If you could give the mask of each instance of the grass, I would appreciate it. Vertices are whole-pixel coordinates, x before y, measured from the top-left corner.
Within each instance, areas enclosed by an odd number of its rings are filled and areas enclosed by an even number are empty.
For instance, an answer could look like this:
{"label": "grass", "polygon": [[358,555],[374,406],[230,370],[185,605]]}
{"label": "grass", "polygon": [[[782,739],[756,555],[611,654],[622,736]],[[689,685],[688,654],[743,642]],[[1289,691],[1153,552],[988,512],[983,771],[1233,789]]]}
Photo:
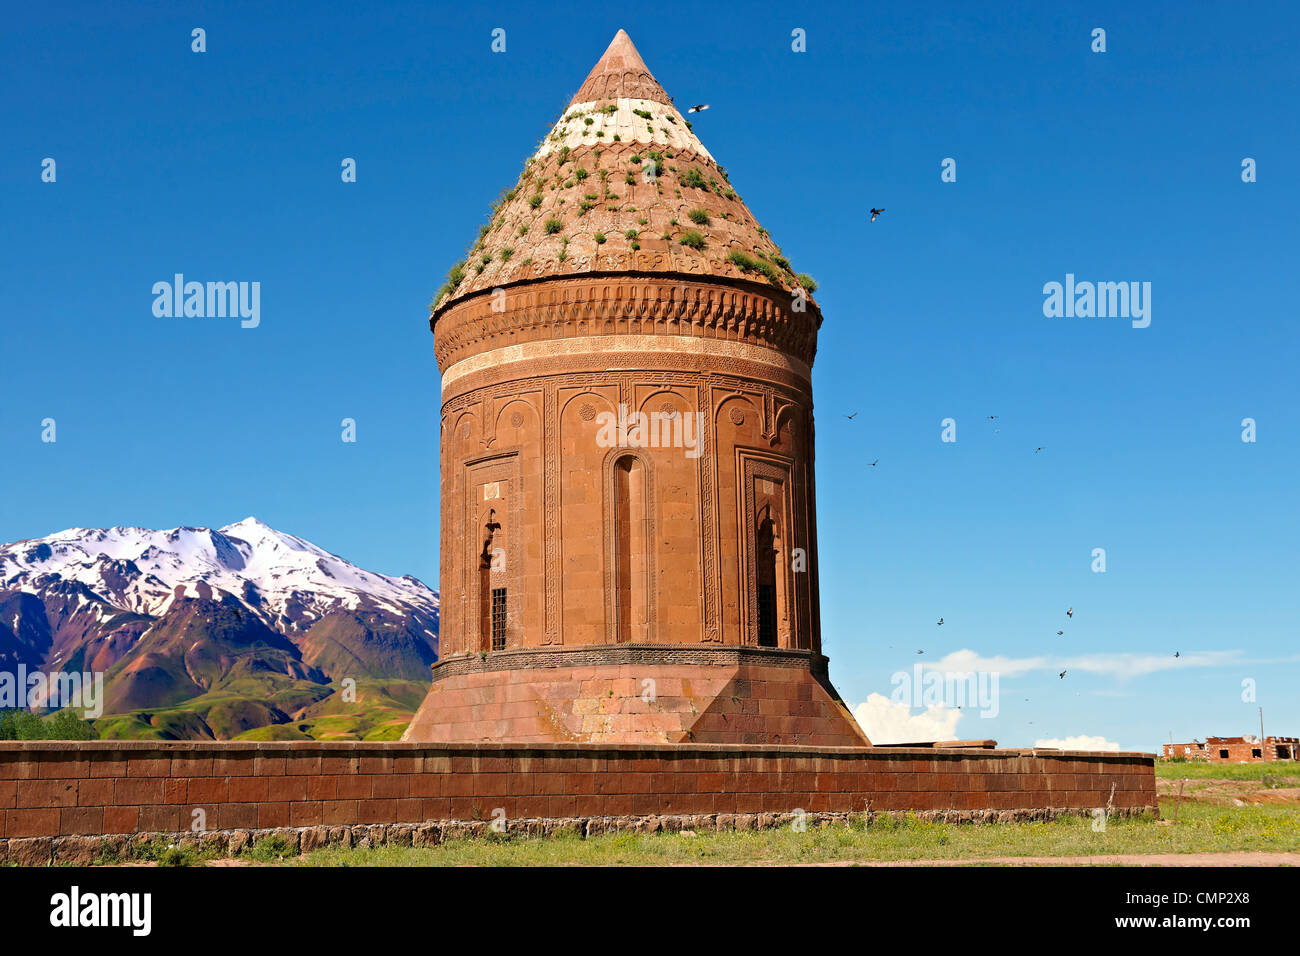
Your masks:
{"label": "grass", "polygon": [[[209,692],[166,709],[152,709],[102,717],[93,721],[97,735],[104,739],[171,740],[207,738],[249,740],[291,740],[314,739],[384,740],[399,737],[428,690],[423,681],[377,678],[358,681],[355,700],[345,700],[339,684],[322,685],[277,674],[263,673],[229,679]],[[292,720],[285,720],[289,714],[298,715]]]}
{"label": "grass", "polygon": [[684,232],[679,240],[680,244],[697,250],[703,249],[705,245],[705,238],[701,233],[695,230],[688,230]]}
{"label": "grass", "polygon": [[1156,760],[1155,773],[1158,779],[1174,780],[1185,779],[1193,780],[1216,779],[1239,781],[1260,781],[1265,777],[1276,780],[1285,780],[1287,786],[1300,786],[1300,762],[1275,762],[1251,764],[1208,764],[1176,760],[1172,761]]}
{"label": "grass", "polygon": [[[331,847],[283,860],[287,866],[518,866],[821,863],[930,859],[969,860],[1003,857],[1084,857],[1100,855],[1245,851],[1300,852],[1300,809],[1274,806],[1231,808],[1183,803],[1178,826],[1159,826],[1150,816],[1110,820],[1103,832],[1094,832],[1092,818],[1068,817],[1050,822],[982,825],[930,823],[913,818],[881,818],[796,832],[789,826],[759,831],[701,832],[692,838],[676,834],[612,834],[583,839],[569,834],[546,838],[501,837],[454,841],[434,848],[386,847],[359,850]],[[1168,801],[1161,806],[1166,819],[1173,811]]]}
{"label": "grass", "polygon": [[[150,841],[133,841],[115,851],[106,840],[102,844],[95,862],[103,866],[132,862],[151,862],[161,867],[178,867],[201,866],[222,856],[215,847],[198,846],[191,842],[186,845],[178,845],[162,838],[157,838]],[[261,838],[254,845],[247,845],[238,855],[238,859],[265,864],[283,863],[293,859],[296,853],[287,842],[278,836],[272,835]]]}
{"label": "grass", "polygon": [[451,268],[447,274],[445,282],[435,295],[434,300],[434,304],[438,302],[446,295],[455,290],[463,280],[466,274],[463,264],[458,263]]}
{"label": "grass", "polygon": [[743,271],[756,271],[764,275],[767,279],[775,284],[784,284],[785,278],[773,264],[763,259],[750,256],[742,251],[733,249],[728,254],[728,261]]}
{"label": "grass", "polygon": [[50,715],[42,716],[29,712],[14,709],[0,710],[0,740],[25,740],[44,739],[67,740],[93,740],[97,735],[95,728],[91,723],[81,719],[72,710],[63,710]]}
{"label": "grass", "polygon": [[702,174],[696,169],[692,168],[680,176],[680,182],[682,186],[694,188],[707,188],[707,184]]}

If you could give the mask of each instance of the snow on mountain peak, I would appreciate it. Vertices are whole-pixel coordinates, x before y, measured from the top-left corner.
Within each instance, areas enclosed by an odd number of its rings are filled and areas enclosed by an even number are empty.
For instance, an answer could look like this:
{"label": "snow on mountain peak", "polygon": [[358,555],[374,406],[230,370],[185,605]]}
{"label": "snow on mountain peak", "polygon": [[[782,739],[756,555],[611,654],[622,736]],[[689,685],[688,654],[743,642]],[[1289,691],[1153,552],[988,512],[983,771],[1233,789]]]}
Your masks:
{"label": "snow on mountain peak", "polygon": [[[396,612],[405,603],[436,614],[438,595],[411,576],[395,577],[369,572],[305,540],[276,530],[252,516],[219,529],[183,527],[161,531],[123,526],[105,529],[73,529],[0,547],[0,587],[35,592],[34,579],[52,574],[85,584],[122,609],[155,614],[170,604],[178,584],[189,594],[198,581],[241,597],[249,584],[255,587],[264,607],[276,615],[284,615],[289,604],[319,612],[339,603],[353,610],[366,598]],[[131,561],[141,575],[124,590],[106,586],[104,558],[111,562]],[[114,570],[115,585],[121,576]]]}

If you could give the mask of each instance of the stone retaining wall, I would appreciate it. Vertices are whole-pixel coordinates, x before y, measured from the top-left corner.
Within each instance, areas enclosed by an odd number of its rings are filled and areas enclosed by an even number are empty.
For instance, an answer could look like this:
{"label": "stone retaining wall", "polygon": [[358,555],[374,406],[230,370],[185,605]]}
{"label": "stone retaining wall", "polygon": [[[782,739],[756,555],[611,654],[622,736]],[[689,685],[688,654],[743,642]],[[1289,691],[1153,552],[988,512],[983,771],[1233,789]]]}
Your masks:
{"label": "stone retaining wall", "polygon": [[[926,818],[962,821],[1040,818],[1107,808],[1121,814],[1157,810],[1152,754],[910,748],[825,748],[740,745],[443,745],[337,742],[243,743],[199,742],[0,742],[0,860],[81,859],[105,838],[164,833],[225,842],[257,832],[279,832],[295,847],[365,839],[441,841],[448,833],[483,833],[496,817],[509,828],[542,834],[561,828],[594,830],[776,825],[798,809],[818,820],[870,813],[913,811]],[[196,819],[204,823],[201,837],[192,830]]]}

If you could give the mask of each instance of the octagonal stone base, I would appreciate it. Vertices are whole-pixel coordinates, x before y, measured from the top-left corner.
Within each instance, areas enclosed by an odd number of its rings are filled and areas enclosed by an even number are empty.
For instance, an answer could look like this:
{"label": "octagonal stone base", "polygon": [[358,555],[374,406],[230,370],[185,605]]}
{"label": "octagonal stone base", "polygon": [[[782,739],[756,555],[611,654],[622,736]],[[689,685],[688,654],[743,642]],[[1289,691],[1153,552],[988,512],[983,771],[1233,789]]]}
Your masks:
{"label": "octagonal stone base", "polygon": [[818,746],[871,746],[824,674],[825,659],[804,652],[717,646],[676,647],[624,644],[567,650],[502,652],[481,657],[452,658],[434,665],[434,684],[402,739],[414,742],[514,742],[787,744]]}

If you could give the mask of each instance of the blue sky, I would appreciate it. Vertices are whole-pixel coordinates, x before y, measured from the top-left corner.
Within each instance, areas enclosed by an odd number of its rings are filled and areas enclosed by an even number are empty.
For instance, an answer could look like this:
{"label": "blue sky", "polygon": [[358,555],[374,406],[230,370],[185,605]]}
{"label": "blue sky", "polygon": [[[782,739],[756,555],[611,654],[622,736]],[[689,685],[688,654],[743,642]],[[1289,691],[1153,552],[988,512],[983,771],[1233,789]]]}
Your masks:
{"label": "blue sky", "polygon": [[[221,525],[252,515],[373,569],[437,581],[438,381],[425,307],[445,274],[619,27],[627,29],[653,72],[678,102],[711,102],[694,128],[798,270],[815,275],[825,319],[815,373],[820,564],[824,641],[838,688],[851,702],[889,691],[891,674],[962,651],[1007,661],[998,718],[961,717],[954,732],[1014,745],[1084,734],[1147,750],[1168,739],[1256,731],[1262,704],[1268,733],[1300,735],[1297,558],[1297,240],[1296,7],[1284,4],[1002,4],[992,13],[970,4],[712,5],[661,3],[576,13],[569,5],[301,4],[56,4],[13,8],[0,39],[0,207],[3,211],[0,443],[0,541],[39,536],[67,527]],[[174,275],[262,282],[261,323],[153,317],[151,285]],[[1073,272],[1080,280],[1152,282],[1151,327],[1120,319],[1044,317],[1042,286]],[[358,182],[340,183],[341,158],[357,158]],[[492,28],[507,29],[507,53],[489,51]],[[190,52],[191,28],[207,30],[207,53]],[[357,420],[358,442],[340,442],[342,418]],[[40,182],[42,158],[57,160],[57,183]],[[944,157],[957,159],[957,183],[939,181]],[[939,441],[943,418],[957,419],[957,442]],[[1257,160],[1258,182],[1242,183],[1242,158]],[[807,30],[807,53],[790,51],[793,28]],[[41,442],[42,419],[57,420],[57,443]],[[1259,423],[1256,443],[1240,441],[1244,417]],[[1096,547],[1107,549],[1107,573],[1089,570]],[[1106,29],[1107,52],[1090,51],[1094,27]],[[1257,702],[1242,701],[1242,680],[1255,680]]]}

